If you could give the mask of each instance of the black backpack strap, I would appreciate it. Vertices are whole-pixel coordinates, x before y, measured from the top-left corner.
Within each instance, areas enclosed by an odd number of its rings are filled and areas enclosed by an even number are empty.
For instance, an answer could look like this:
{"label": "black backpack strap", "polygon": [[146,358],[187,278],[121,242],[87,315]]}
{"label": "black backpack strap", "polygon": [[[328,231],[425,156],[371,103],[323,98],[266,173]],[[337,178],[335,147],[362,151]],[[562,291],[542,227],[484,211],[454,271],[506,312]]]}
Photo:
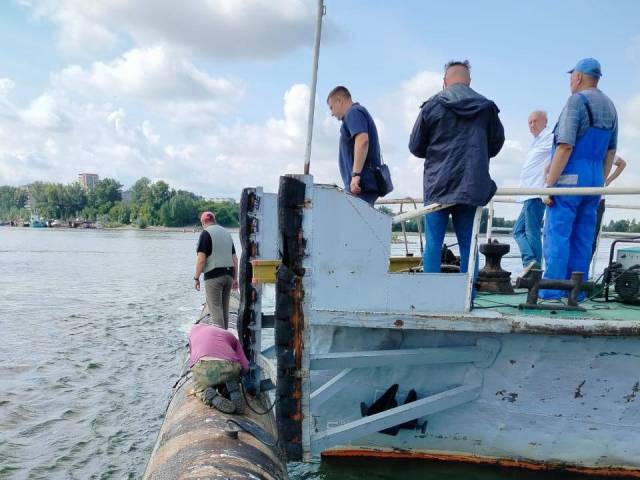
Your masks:
{"label": "black backpack strap", "polygon": [[586,108],[589,119],[589,127],[593,127],[594,122],[593,118],[593,114],[587,97],[583,94],[582,93],[578,93],[578,94],[582,100],[585,107]]}

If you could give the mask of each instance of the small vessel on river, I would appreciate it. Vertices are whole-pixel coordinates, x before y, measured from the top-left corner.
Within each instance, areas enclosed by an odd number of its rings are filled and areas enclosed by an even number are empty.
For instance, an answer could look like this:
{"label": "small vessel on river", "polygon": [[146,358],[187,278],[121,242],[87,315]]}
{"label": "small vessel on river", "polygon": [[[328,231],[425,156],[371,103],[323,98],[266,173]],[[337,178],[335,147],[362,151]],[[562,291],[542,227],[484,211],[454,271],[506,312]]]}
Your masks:
{"label": "small vessel on river", "polygon": [[39,215],[33,214],[32,216],[31,214],[29,225],[30,223],[30,227],[35,228],[43,228],[47,227],[46,222],[45,222],[41,219]]}
{"label": "small vessel on river", "polygon": [[[594,294],[581,304],[538,303],[533,283],[519,280],[513,293],[479,293],[472,302],[473,276],[465,273],[421,273],[417,268],[420,257],[390,257],[391,225],[441,208],[436,204],[391,217],[333,186],[314,184],[310,175],[281,176],[279,193],[265,193],[261,187],[244,189],[241,205],[241,296],[238,331],[253,366],[258,385],[275,386],[274,399],[279,438],[289,460],[308,461],[318,457],[361,456],[423,458],[640,478],[640,426],[637,421],[640,410],[640,309],[633,304],[640,299],[640,248],[618,248],[618,264],[610,262],[604,299],[595,294],[603,285],[577,281],[562,288],[576,292],[583,287]],[[275,316],[262,313],[263,284],[276,282]],[[371,407],[385,393],[394,400],[372,414]],[[478,208],[473,239],[477,246],[481,212]],[[274,343],[263,342],[265,329],[273,329]],[[640,194],[640,190],[608,189],[608,193]],[[533,192],[504,189],[497,196]]]}

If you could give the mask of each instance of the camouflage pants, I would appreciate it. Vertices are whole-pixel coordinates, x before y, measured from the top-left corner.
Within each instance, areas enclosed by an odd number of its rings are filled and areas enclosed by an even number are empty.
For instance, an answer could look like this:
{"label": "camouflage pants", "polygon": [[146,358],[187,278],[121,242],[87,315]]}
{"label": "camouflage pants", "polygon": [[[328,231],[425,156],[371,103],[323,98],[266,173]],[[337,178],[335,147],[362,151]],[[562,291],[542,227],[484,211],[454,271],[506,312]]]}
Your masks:
{"label": "camouflage pants", "polygon": [[214,387],[221,386],[228,382],[234,381],[238,381],[240,377],[241,367],[238,362],[227,360],[201,358],[191,369],[193,375],[194,391],[194,395],[201,400],[203,400],[203,392],[209,387]]}

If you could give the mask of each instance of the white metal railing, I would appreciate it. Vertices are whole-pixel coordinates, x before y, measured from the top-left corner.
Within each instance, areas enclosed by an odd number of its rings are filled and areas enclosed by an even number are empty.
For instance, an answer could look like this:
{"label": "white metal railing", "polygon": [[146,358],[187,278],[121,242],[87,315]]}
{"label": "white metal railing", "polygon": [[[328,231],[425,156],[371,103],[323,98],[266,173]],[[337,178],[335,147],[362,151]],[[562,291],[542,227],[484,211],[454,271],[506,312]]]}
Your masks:
{"label": "white metal railing", "polygon": [[[561,187],[557,188],[499,188],[494,196],[500,197],[503,196],[528,196],[532,195],[547,196],[556,196],[560,195],[567,196],[596,195],[640,195],[640,188],[631,187],[629,188],[621,187]],[[452,205],[433,203],[412,211],[393,216],[393,223],[399,223],[447,208]],[[405,199],[382,199],[377,201],[376,204],[383,205],[400,204],[410,202],[420,202],[423,200],[412,198]]]}
{"label": "white metal railing", "polygon": [[[487,241],[492,237],[493,231],[494,203],[522,203],[522,201],[509,197],[528,196],[556,196],[561,195],[568,196],[591,195],[640,195],[640,188],[610,187],[571,187],[567,188],[499,188],[493,198],[488,205],[488,216],[486,236]],[[423,200],[409,197],[402,199],[381,199],[376,202],[377,205],[400,205],[400,213],[393,216],[392,224],[403,224],[408,220],[421,217],[452,206],[452,204],[440,204],[436,203],[417,208],[417,203]],[[480,217],[482,212],[482,207],[478,207],[474,224],[472,246],[469,258],[468,272],[474,272],[477,251],[477,238],[479,234]],[[617,209],[640,210],[640,205],[606,204],[607,209]],[[414,204],[414,210],[402,213],[402,206],[407,203]],[[594,276],[597,255],[594,255],[591,267],[591,276]],[[603,223],[596,239],[596,249],[599,244]],[[471,299],[471,291],[468,287],[467,297]],[[470,286],[474,275],[470,274]],[[403,227],[403,233],[407,242]],[[405,244],[405,249],[409,248]]]}
{"label": "white metal railing", "polygon": [[[523,203],[514,199],[494,199],[488,204],[488,218],[486,230],[486,242],[493,236],[494,228],[492,224],[494,215],[494,202],[507,203]],[[595,277],[597,262],[597,254],[602,236],[609,236],[607,232],[603,232],[604,225],[604,221],[601,221],[599,230],[597,231],[595,250],[596,254],[593,255],[591,266],[591,278]],[[606,210],[615,209],[640,210],[640,205],[630,205],[612,204],[606,203]],[[638,234],[625,232],[619,232],[613,236],[629,236],[633,237],[638,236]]]}

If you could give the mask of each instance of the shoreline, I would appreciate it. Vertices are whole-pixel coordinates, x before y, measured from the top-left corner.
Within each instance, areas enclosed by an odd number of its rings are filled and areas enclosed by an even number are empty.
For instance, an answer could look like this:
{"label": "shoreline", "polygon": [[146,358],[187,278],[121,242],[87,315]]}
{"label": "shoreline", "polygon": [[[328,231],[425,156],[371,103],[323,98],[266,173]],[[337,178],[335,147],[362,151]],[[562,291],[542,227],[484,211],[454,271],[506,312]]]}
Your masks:
{"label": "shoreline", "polygon": [[[50,227],[44,227],[38,229],[51,230],[80,231],[109,230],[110,231],[138,231],[165,232],[188,233],[198,233],[202,231],[202,227],[193,227],[195,226],[184,227],[149,226],[142,228],[132,225],[120,225],[122,226],[95,228],[74,228],[66,226]],[[32,229],[32,227],[27,227],[2,225],[0,228],[4,227],[17,230],[28,229]],[[239,232],[239,227],[224,227],[231,232]]]}

